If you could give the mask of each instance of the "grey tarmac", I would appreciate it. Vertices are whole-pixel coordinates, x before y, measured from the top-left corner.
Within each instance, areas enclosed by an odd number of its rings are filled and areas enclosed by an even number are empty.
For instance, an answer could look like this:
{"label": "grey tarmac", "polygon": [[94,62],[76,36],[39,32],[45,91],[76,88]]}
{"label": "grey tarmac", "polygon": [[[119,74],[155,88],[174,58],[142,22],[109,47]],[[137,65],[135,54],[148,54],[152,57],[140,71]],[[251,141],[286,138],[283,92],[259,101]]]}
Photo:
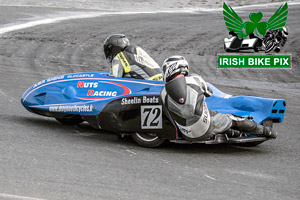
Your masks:
{"label": "grey tarmac", "polygon": [[[168,13],[117,15],[113,14],[91,18],[67,20],[56,23],[46,24],[18,30],[0,35],[0,152],[0,199],[123,199],[238,199],[295,200],[300,198],[300,128],[299,124],[300,110],[300,79],[299,60],[300,48],[299,5],[289,6],[289,11],[287,24],[291,30],[286,46],[281,53],[291,53],[293,57],[292,69],[217,69],[217,53],[223,53],[223,39],[228,35],[221,11],[199,11],[188,13]],[[192,72],[202,75],[205,80],[215,84],[222,90],[230,94],[247,94],[275,98],[283,98],[287,100],[286,116],[283,123],[274,125],[279,134],[278,138],[252,148],[244,148],[231,146],[171,144],[162,148],[150,149],[139,147],[129,138],[120,139],[111,133],[96,130],[84,123],[77,126],[64,126],[53,119],[29,113],[20,103],[20,98],[27,88],[36,83],[49,77],[70,73],[108,70],[102,48],[104,39],[111,33],[125,33],[132,42],[141,46],[160,64],[170,55],[183,55],[188,59]],[[64,13],[91,12],[95,11],[67,8],[0,6],[0,28],[50,16],[60,16]],[[262,7],[261,10],[267,18],[275,12],[277,6],[266,8]],[[238,9],[239,15],[246,18],[253,8]]]}

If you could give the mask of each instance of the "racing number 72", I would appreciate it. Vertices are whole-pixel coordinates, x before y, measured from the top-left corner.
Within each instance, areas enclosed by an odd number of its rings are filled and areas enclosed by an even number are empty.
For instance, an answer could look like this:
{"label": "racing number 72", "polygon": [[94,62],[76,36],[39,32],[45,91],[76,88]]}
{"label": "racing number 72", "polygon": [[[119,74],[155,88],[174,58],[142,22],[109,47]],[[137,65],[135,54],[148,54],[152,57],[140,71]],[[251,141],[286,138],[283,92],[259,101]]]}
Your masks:
{"label": "racing number 72", "polygon": [[141,106],[141,128],[144,129],[161,129],[162,127],[162,106],[160,105],[155,105],[151,106]]}

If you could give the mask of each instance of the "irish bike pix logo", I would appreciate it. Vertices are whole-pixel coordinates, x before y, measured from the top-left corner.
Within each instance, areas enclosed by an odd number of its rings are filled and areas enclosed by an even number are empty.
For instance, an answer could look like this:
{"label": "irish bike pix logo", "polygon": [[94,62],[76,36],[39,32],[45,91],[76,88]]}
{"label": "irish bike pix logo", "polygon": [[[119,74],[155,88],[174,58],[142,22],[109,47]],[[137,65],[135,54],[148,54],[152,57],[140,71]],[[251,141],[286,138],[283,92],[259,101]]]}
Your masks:
{"label": "irish bike pix logo", "polygon": [[[241,67],[252,68],[291,68],[291,54],[280,54],[280,52],[287,42],[289,30],[286,25],[288,13],[288,4],[285,3],[279,7],[271,17],[264,21],[262,12],[251,12],[248,19],[244,21],[242,19],[231,7],[224,2],[223,7],[223,12],[225,24],[229,32],[228,36],[224,39],[224,50],[229,53],[225,54],[218,54],[218,68],[236,67],[243,68]],[[241,52],[244,54],[237,54],[237,52]]]}

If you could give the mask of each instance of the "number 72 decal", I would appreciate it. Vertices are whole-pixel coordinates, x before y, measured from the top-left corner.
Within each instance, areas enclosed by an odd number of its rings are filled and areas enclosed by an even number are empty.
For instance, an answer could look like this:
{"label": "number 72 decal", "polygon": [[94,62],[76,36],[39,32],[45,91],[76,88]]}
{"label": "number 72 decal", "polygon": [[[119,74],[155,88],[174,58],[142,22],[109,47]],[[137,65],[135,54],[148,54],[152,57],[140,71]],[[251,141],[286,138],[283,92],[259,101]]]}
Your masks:
{"label": "number 72 decal", "polygon": [[141,128],[144,129],[161,129],[162,127],[162,106],[160,105],[153,105],[149,106],[141,106]]}

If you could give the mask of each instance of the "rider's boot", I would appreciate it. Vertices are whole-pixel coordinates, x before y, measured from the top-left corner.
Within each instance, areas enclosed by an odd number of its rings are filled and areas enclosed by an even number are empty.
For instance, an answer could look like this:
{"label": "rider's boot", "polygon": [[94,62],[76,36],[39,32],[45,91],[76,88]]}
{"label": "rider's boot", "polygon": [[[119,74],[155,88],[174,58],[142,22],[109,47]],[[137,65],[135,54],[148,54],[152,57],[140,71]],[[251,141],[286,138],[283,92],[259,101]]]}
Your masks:
{"label": "rider's boot", "polygon": [[235,130],[231,128],[227,130],[226,129],[225,134],[229,137],[239,137],[241,134],[241,132],[237,130]]}
{"label": "rider's boot", "polygon": [[245,118],[238,118],[233,116],[232,119],[232,124],[231,128],[234,129],[244,132],[256,135],[262,135],[266,137],[273,138],[275,139],[277,136],[277,132],[270,127],[267,127],[259,124],[251,120],[249,120]]}
{"label": "rider's boot", "polygon": [[[270,138],[274,138],[275,139],[277,137],[278,133],[270,127],[264,126],[263,127],[263,135]],[[261,124],[260,126],[262,126]]]}

